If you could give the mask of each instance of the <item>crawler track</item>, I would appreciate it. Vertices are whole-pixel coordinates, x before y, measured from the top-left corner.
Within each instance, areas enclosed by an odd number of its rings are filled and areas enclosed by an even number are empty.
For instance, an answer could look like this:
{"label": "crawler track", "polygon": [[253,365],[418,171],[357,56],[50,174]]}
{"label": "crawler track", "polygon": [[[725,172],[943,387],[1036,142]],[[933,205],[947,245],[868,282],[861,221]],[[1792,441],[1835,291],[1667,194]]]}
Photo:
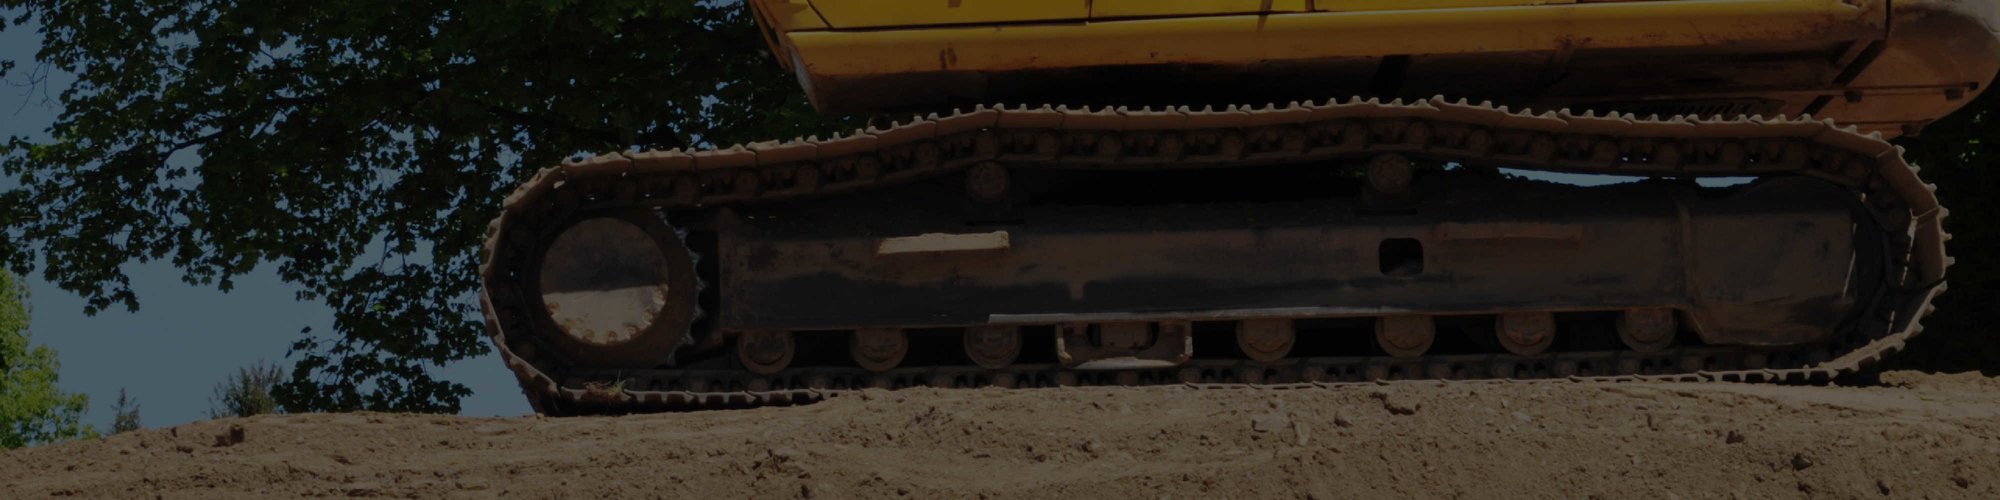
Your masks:
{"label": "crawler track", "polygon": [[[542,170],[511,196],[487,233],[481,300],[494,345],[539,411],[564,414],[746,407],[806,403],[858,388],[1179,384],[1225,387],[1307,387],[1321,384],[1411,379],[1631,379],[1797,381],[1824,379],[1864,367],[1901,349],[1944,286],[1943,208],[1895,146],[1829,122],[1787,118],[1645,118],[1562,112],[1532,113],[1438,98],[1412,102],[1350,101],[1218,110],[1168,109],[981,108],[828,139],[808,139],[688,153],[671,151],[608,155]],[[771,376],[724,369],[607,370],[568,364],[542,345],[528,294],[537,293],[527,270],[542,238],[577,214],[619,207],[712,208],[835,194],[892,185],[990,161],[1080,169],[1221,168],[1368,156],[1385,152],[1537,170],[1646,176],[1812,176],[1847,187],[1873,209],[1899,252],[1883,301],[1827,342],[1789,348],[1685,347],[1654,353],[1623,351],[1570,352],[1523,357],[1506,354],[1438,355],[1412,360],[1377,357],[1293,358],[1274,363],[1199,359],[1173,369],[1074,371],[1052,365],[904,368],[877,373],[855,368],[791,368]]]}

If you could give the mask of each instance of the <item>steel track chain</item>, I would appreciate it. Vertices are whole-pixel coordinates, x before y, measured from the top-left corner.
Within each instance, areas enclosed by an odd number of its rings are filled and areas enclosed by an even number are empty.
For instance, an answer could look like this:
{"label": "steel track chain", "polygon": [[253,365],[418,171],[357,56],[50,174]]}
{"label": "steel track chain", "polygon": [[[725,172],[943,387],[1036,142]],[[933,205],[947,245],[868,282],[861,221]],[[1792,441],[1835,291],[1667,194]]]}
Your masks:
{"label": "steel track chain", "polygon": [[[1917,320],[1929,314],[1951,259],[1944,255],[1942,221],[1947,214],[1897,147],[1872,134],[1809,117],[1654,117],[1562,111],[1535,113],[1441,98],[1413,101],[1350,100],[1253,107],[1155,109],[1035,107],[982,107],[834,137],[741,145],[719,150],[616,153],[543,169],[506,199],[485,240],[481,300],[490,338],[538,412],[591,413],[744,407],[808,403],[861,388],[1187,384],[1192,387],[1294,388],[1400,380],[1649,380],[1812,381],[1852,372],[1895,352],[1922,329]],[[1049,366],[907,368],[878,373],[846,368],[793,368],[772,377],[727,370],[643,370],[616,372],[566,366],[540,343],[526,294],[534,291],[523,272],[541,237],[576,214],[621,207],[704,208],[836,194],[951,172],[985,161],[1079,169],[1229,167],[1360,157],[1392,152],[1438,160],[1473,162],[1533,170],[1644,176],[1735,176],[1806,175],[1845,185],[1877,212],[1900,251],[1886,303],[1831,341],[1779,351],[1729,347],[1683,347],[1656,353],[1609,351],[1554,353],[1525,358],[1508,354],[1436,355],[1412,361],[1378,357],[1290,359],[1271,365],[1229,360],[1200,360],[1167,370],[1071,371]]]}

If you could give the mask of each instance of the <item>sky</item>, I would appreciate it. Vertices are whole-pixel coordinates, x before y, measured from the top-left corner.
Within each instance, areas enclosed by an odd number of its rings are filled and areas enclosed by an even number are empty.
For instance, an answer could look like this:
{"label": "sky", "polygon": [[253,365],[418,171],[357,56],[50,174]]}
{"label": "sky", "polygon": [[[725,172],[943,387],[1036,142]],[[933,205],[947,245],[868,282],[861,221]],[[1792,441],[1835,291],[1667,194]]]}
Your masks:
{"label": "sky", "polygon": [[[84,300],[32,275],[22,277],[30,290],[32,341],[56,350],[61,364],[59,383],[62,390],[89,394],[91,405],[84,421],[100,429],[110,429],[113,412],[109,408],[122,388],[139,403],[143,426],[166,427],[207,418],[213,387],[240,368],[262,361],[291,366],[286,353],[303,328],[331,333],[332,310],[321,303],[294,300],[298,288],[279,279],[269,263],[236,280],[236,289],[225,294],[211,287],[188,285],[180,280],[181,272],[167,262],[126,265],[141,308],[132,313],[119,306],[93,316],[84,315]],[[51,74],[45,89],[25,86],[41,39],[31,25],[0,30],[0,60],[14,60],[18,66],[0,86],[0,137],[19,135],[41,141],[60,110],[52,100],[75,78],[69,74]],[[522,415],[531,412],[512,376],[495,356],[488,355],[442,367],[434,375],[469,386],[474,394],[463,401],[463,414],[478,416]],[[13,178],[0,178],[0,190],[17,185]]]}

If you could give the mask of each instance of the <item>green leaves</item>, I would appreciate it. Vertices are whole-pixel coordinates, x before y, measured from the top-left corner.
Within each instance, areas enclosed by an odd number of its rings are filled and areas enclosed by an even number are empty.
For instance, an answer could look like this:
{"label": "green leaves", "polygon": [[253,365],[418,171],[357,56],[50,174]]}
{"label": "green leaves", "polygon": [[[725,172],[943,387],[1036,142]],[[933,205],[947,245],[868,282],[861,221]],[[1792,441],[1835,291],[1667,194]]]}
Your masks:
{"label": "green leaves", "polygon": [[11,275],[0,271],[0,450],[95,436],[94,432],[80,421],[88,401],[86,395],[61,392],[57,386],[59,364],[52,349],[32,344],[28,330],[27,290]]}
{"label": "green leaves", "polygon": [[210,418],[248,417],[257,415],[277,413],[281,410],[272,392],[276,385],[284,381],[284,370],[275,364],[268,364],[261,360],[254,364],[239,368],[238,372],[215,386],[210,402],[211,406],[209,413]]}
{"label": "green leaves", "polygon": [[302,3],[139,0],[112,2],[0,0],[42,24],[45,46],[39,59],[80,77],[61,97],[64,111],[46,144],[13,143],[0,150],[0,170],[21,176],[21,189],[0,194],[0,259],[19,271],[37,269],[50,281],[87,299],[90,310],[140,306],[119,266],[130,261],[168,260],[183,270],[187,282],[229,288],[234,277],[266,265],[300,288],[301,299],[324,301],[335,309],[335,332],[306,336],[295,346],[295,373],[277,392],[289,409],[455,410],[464,387],[427,376],[431,367],[485,353],[475,303],[477,246],[500,200],[527,174],[578,153],[696,146],[818,133],[837,124],[811,113],[790,76],[762,55],[763,42],[742,5],[686,1],[424,1],[354,0]]}

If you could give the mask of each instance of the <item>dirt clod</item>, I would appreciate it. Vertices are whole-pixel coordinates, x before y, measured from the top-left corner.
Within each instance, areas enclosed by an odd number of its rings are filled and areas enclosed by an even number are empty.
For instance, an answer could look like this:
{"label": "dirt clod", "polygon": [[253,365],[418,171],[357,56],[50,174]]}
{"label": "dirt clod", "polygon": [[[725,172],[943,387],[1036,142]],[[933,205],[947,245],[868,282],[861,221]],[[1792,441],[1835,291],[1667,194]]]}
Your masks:
{"label": "dirt clod", "polygon": [[229,447],[245,442],[247,435],[247,431],[241,424],[231,424],[226,432],[217,435],[213,447]]}
{"label": "dirt clod", "polygon": [[1375,390],[1369,394],[1370,397],[1380,401],[1383,409],[1394,415],[1414,415],[1421,407],[1421,403],[1414,403],[1407,401],[1387,391],[1381,390]]}

